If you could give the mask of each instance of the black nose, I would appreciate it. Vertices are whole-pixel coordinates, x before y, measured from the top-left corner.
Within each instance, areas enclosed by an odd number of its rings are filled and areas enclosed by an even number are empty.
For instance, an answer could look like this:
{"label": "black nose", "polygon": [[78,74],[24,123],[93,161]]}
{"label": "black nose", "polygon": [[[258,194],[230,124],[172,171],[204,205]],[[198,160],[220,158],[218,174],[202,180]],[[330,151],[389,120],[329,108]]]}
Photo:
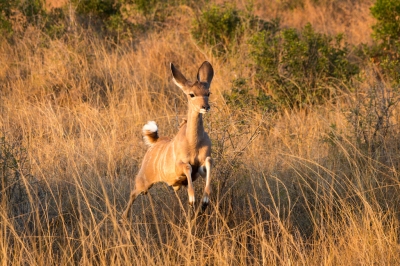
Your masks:
{"label": "black nose", "polygon": [[208,104],[207,106],[203,106],[201,107],[207,111],[211,110],[210,109],[210,107]]}

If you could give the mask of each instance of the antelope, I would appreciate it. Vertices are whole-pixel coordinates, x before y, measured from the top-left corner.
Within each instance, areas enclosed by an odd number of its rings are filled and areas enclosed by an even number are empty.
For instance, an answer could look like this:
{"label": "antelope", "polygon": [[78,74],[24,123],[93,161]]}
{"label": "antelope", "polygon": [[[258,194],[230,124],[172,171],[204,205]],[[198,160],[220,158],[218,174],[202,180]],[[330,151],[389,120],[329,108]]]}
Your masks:
{"label": "antelope", "polygon": [[121,217],[126,221],[130,209],[136,198],[141,194],[145,194],[155,183],[164,182],[177,191],[183,186],[187,186],[189,205],[194,206],[195,200],[193,182],[200,176],[207,178],[202,201],[203,212],[210,202],[211,185],[210,178],[210,174],[213,162],[211,155],[211,141],[204,129],[202,115],[206,113],[210,110],[210,106],[208,102],[210,94],[210,84],[214,76],[214,72],[212,66],[209,62],[205,61],[200,67],[197,74],[197,79],[194,83],[188,80],[171,62],[170,66],[174,83],[187,95],[188,105],[188,112],[187,119],[182,122],[178,132],[173,138],[163,137],[159,137],[158,132],[158,127],[154,121],[150,121],[144,126],[142,130],[144,141],[149,147],[143,159],[141,167],[134,181],[134,188],[131,192],[129,202]]}

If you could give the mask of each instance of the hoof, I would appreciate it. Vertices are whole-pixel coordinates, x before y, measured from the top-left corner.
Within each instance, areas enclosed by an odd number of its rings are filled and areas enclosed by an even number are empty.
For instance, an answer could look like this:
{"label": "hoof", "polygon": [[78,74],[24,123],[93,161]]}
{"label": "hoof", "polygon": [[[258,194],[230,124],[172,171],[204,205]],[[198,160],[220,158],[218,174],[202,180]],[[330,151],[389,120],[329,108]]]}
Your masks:
{"label": "hoof", "polygon": [[201,207],[202,212],[204,212],[209,204],[210,201],[209,200],[208,196],[204,196],[203,199]]}
{"label": "hoof", "polygon": [[207,203],[202,202],[204,203],[201,205],[201,209],[202,213],[204,213],[209,204]]}

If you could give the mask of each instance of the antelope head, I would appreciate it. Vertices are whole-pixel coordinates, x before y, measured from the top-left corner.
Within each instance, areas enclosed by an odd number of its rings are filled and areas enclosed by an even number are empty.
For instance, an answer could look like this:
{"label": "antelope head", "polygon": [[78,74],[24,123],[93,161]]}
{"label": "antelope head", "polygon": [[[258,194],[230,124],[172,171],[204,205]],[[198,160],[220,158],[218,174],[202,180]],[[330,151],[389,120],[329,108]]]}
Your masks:
{"label": "antelope head", "polygon": [[197,81],[193,82],[188,81],[182,73],[171,63],[171,69],[173,76],[173,80],[177,86],[181,88],[183,92],[187,95],[189,106],[193,111],[204,114],[210,110],[210,106],[208,102],[210,94],[210,86],[214,73],[212,66],[209,62],[205,61],[200,67],[197,74]]}

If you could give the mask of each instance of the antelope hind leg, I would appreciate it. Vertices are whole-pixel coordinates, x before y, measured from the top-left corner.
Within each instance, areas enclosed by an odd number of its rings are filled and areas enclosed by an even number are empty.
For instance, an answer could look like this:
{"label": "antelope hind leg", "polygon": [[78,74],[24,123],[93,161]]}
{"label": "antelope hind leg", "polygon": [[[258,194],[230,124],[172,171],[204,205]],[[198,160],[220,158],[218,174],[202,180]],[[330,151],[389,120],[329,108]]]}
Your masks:
{"label": "antelope hind leg", "polygon": [[122,219],[125,221],[127,220],[130,209],[132,205],[135,200],[142,192],[140,192],[136,189],[135,189],[131,191],[130,198],[126,208],[123,213],[122,215]]}
{"label": "antelope hind leg", "polygon": [[127,206],[122,215],[122,219],[125,221],[127,220],[128,216],[130,210],[132,205],[136,199],[140,194],[146,194],[149,188],[150,189],[151,188],[153,184],[152,183],[144,182],[143,183],[143,179],[138,176],[137,176],[135,180],[135,186],[133,190],[131,191],[130,196],[129,203],[128,201]]}

